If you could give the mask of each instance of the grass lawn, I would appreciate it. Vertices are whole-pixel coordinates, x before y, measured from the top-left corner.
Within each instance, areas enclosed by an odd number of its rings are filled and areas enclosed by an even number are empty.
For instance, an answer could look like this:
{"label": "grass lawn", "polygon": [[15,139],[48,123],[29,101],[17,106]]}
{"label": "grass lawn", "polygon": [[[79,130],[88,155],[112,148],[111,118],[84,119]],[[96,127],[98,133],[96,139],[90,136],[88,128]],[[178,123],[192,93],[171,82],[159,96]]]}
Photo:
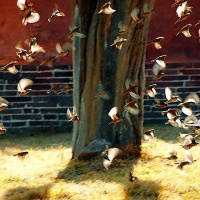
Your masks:
{"label": "grass lawn", "polygon": [[[185,200],[190,199],[192,200],[199,199],[200,193],[199,189],[200,181],[200,164],[199,160],[200,144],[191,149],[193,156],[197,161],[192,164],[184,167],[185,174],[181,175],[178,171],[174,160],[167,160],[169,146],[173,144],[174,148],[178,150],[178,161],[184,160],[184,150],[181,146],[177,138],[179,132],[183,131],[170,126],[152,126],[144,127],[144,131],[152,128],[156,129],[154,133],[156,138],[151,142],[142,142],[142,154],[139,159],[129,160],[119,160],[119,166],[114,166],[107,172],[102,165],[102,158],[98,158],[89,162],[79,161],[75,160],[71,161],[71,133],[50,134],[24,137],[8,136],[1,136],[0,143],[0,200],[62,200],[66,199],[79,200],[149,200],[154,199]],[[29,153],[23,161],[12,155],[21,151],[28,151]],[[133,171],[133,175],[139,179],[131,183],[128,180],[129,171]]]}

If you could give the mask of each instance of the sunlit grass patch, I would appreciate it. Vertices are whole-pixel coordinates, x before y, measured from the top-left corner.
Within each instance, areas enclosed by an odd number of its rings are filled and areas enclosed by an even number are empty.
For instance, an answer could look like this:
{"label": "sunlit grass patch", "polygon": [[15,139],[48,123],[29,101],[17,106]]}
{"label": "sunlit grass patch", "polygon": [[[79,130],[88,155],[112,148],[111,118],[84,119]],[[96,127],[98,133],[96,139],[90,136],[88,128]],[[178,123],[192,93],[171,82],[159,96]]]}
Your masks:
{"label": "sunlit grass patch", "polygon": [[[40,200],[62,200],[66,199],[79,200],[130,200],[134,199],[138,200],[171,199],[181,200],[190,199],[199,199],[200,171],[199,154],[200,146],[196,146],[191,149],[193,156],[196,161],[191,165],[184,166],[185,175],[181,175],[178,171],[174,160],[168,160],[168,150],[171,144],[178,152],[178,162],[185,159],[184,150],[179,143],[177,138],[179,131],[173,127],[165,126],[148,126],[143,129],[147,130],[154,127],[156,136],[152,142],[143,141],[141,147],[141,156],[133,159],[119,159],[118,164],[111,167],[109,171],[105,170],[102,164],[102,157],[89,161],[71,160],[71,134],[64,133],[45,135],[44,134],[31,137],[20,137],[22,138],[12,137],[4,138],[0,140],[0,184],[4,186],[0,188],[0,199],[3,200]],[[23,161],[12,155],[21,151],[28,151],[29,153]],[[129,173],[131,171],[139,179],[129,183]],[[135,150],[128,147],[127,153]]]}

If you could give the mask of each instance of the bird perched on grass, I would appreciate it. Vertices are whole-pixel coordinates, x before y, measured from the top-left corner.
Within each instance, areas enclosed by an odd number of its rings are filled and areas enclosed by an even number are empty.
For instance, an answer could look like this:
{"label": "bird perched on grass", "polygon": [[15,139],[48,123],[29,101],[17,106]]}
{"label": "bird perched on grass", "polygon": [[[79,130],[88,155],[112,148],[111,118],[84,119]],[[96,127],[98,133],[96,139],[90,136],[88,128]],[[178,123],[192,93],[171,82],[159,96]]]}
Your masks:
{"label": "bird perched on grass", "polygon": [[20,152],[16,154],[12,155],[18,157],[19,159],[24,160],[25,156],[29,153],[26,151],[24,152]]}
{"label": "bird perched on grass", "polygon": [[26,88],[33,84],[33,81],[29,79],[25,78],[24,78],[22,79],[18,82],[17,89],[20,93],[19,95],[22,96],[24,96],[31,92],[32,89],[28,88]]}
{"label": "bird perched on grass", "polygon": [[132,182],[137,180],[139,179],[135,176],[133,176],[132,172],[129,172],[129,181]]}
{"label": "bird perched on grass", "polygon": [[65,14],[64,13],[59,11],[58,9],[58,5],[55,3],[54,5],[53,12],[49,18],[48,19],[49,23],[54,17],[59,16],[57,17],[61,16],[65,16]]}

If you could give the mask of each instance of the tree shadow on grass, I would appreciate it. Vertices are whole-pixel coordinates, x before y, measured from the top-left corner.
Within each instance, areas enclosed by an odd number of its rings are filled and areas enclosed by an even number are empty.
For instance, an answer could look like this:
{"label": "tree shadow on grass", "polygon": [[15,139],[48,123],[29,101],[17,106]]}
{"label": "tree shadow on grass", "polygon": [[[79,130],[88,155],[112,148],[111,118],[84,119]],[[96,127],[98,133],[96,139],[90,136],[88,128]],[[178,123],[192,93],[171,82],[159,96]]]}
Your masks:
{"label": "tree shadow on grass", "polygon": [[[129,172],[132,171],[132,167],[137,163],[137,158],[133,160],[129,160],[127,159],[123,160],[119,160],[117,164],[111,167],[109,171],[105,170],[102,164],[102,158],[98,158],[100,159],[96,159],[88,161],[83,161],[73,160],[68,164],[64,170],[59,173],[57,178],[65,181],[66,182],[73,182],[77,184],[81,184],[81,182],[88,181],[96,182],[101,181],[101,184],[105,184],[110,183],[120,184],[123,188],[124,194],[125,197],[116,197],[116,199],[125,199],[123,200],[131,199],[135,199],[139,200],[150,199],[154,200],[158,199],[159,191],[160,188],[158,184],[152,181],[147,180],[144,181],[137,177],[139,179],[132,182],[129,181]],[[106,200],[110,197],[106,198],[106,194],[110,193],[109,189],[105,185],[104,196]],[[99,199],[104,199],[103,197]]]}
{"label": "tree shadow on grass", "polygon": [[64,200],[71,199],[71,196],[68,191],[66,191],[63,193],[57,192],[59,193],[59,197],[57,198],[58,197],[53,198],[50,191],[53,185],[54,184],[48,184],[44,186],[32,187],[18,187],[14,189],[9,190],[2,198],[1,196],[1,200],[48,200],[53,199]]}

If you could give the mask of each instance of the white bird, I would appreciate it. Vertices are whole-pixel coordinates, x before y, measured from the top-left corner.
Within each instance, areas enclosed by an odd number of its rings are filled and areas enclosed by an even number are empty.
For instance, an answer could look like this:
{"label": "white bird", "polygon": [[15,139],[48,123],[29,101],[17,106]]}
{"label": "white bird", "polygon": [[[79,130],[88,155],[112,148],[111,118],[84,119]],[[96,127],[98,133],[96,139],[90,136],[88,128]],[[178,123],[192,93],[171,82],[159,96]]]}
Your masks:
{"label": "white bird", "polygon": [[28,89],[27,87],[33,84],[33,81],[29,79],[25,78],[22,79],[18,82],[17,89],[20,93],[19,95],[22,96],[24,96],[31,92],[32,89]]}
{"label": "white bird", "polygon": [[112,9],[111,6],[111,2],[110,1],[108,2],[103,5],[98,13],[99,15],[101,13],[108,14],[108,15],[113,13],[117,10]]}

